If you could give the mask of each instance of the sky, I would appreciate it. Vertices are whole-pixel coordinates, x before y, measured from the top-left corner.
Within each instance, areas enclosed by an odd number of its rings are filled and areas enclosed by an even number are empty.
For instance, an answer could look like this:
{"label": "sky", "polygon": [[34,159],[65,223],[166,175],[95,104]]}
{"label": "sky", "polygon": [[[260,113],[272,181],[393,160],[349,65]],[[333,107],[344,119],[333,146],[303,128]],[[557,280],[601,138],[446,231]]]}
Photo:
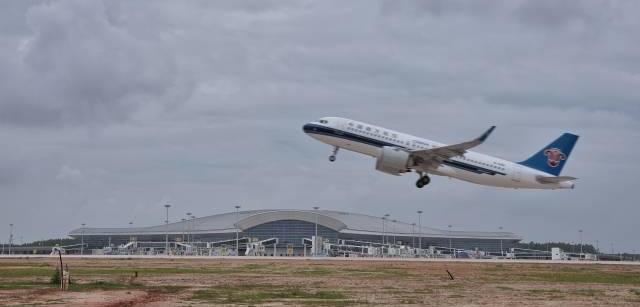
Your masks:
{"label": "sky", "polygon": [[[7,243],[12,222],[17,243],[64,236],[83,222],[89,227],[117,227],[154,225],[164,222],[164,204],[170,203],[170,221],[180,220],[188,211],[200,217],[231,211],[236,204],[245,209],[287,208],[339,210],[381,216],[387,212],[398,221],[417,222],[416,210],[423,210],[422,223],[426,226],[459,230],[497,231],[500,226],[526,240],[579,242],[579,229],[583,229],[583,240],[607,251],[640,251],[640,206],[637,188],[640,165],[635,157],[640,149],[640,4],[634,1],[120,1],[9,1],[0,1],[0,241]],[[375,159],[342,150],[334,164],[327,161],[331,148],[303,134],[301,125],[324,116],[347,117],[445,143],[467,141],[495,124],[498,128],[477,151],[515,161],[523,160],[566,131],[581,136],[562,174],[580,178],[574,190],[541,191],[492,188],[436,176],[424,190],[415,188],[415,174],[395,177],[374,170]]]}

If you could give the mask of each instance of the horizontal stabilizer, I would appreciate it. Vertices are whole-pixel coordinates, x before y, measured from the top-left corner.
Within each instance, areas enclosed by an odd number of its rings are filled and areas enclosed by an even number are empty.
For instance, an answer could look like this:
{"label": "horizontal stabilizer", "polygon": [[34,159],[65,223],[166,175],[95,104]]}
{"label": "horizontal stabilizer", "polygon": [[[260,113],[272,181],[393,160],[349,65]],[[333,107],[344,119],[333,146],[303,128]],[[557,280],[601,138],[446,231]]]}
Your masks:
{"label": "horizontal stabilizer", "polygon": [[553,176],[549,177],[545,176],[536,176],[536,180],[541,183],[545,184],[546,183],[557,183],[569,181],[576,180],[577,178],[569,176]]}

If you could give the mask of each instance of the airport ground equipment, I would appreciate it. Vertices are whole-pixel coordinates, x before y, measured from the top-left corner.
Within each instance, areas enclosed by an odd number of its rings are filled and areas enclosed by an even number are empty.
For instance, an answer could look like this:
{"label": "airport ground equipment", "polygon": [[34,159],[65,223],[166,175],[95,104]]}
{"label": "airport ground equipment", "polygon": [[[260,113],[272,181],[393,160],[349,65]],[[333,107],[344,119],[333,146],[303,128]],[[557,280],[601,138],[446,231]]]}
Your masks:
{"label": "airport ground equipment", "polygon": [[245,256],[263,256],[267,255],[266,246],[273,246],[273,255],[276,256],[276,250],[278,242],[278,238],[269,238],[269,239],[247,243],[246,246]]}
{"label": "airport ground equipment", "polygon": [[[52,247],[52,249],[50,255],[58,255],[60,251],[61,254],[66,254],[68,250],[79,250],[81,245],[83,244],[72,244],[74,245],[56,246]],[[85,246],[87,245],[85,244],[84,244]]]}

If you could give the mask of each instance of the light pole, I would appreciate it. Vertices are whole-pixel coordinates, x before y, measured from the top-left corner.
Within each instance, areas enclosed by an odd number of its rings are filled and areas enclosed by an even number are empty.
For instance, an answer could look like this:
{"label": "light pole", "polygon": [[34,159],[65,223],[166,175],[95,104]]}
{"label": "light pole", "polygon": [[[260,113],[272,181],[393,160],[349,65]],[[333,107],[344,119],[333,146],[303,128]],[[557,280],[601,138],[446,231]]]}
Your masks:
{"label": "light pole", "polygon": [[9,224],[10,228],[9,245],[8,252],[10,256],[12,252],[13,236],[13,223]]}
{"label": "light pole", "polygon": [[315,213],[315,233],[314,240],[312,245],[313,249],[312,256],[316,256],[317,252],[317,248],[318,248],[317,244],[318,236],[318,214],[317,212],[319,208],[318,206],[314,206],[313,208]]}
{"label": "light pole", "polygon": [[190,224],[189,220],[190,220],[192,213],[190,212],[188,212],[186,213],[187,217],[186,227],[187,229],[187,242],[190,242]]}
{"label": "light pole", "polygon": [[[384,242],[385,240],[387,245],[389,243],[388,240],[388,236],[386,234],[386,230],[387,229],[383,230],[384,238]],[[384,215],[384,218],[383,223],[385,223],[387,219],[388,219],[390,215],[388,213]]]}
{"label": "light pole", "polygon": [[83,255],[84,245],[84,232],[85,228],[84,230],[86,224],[84,223],[82,223],[81,226],[82,226],[81,233],[81,255]]}
{"label": "light pole", "polygon": [[452,225],[450,224],[448,225],[449,233],[449,249],[452,256],[455,257],[455,253],[453,252],[452,245],[451,231]]}
{"label": "light pole", "polygon": [[[127,224],[129,224],[129,241],[131,242],[134,236],[133,237],[132,229],[133,225],[133,221],[131,221]],[[109,237],[109,247],[111,247],[111,237]]]}
{"label": "light pole", "polygon": [[391,221],[393,222],[392,227],[393,225],[392,229],[393,233],[393,245],[396,245],[397,241],[396,240],[396,222],[398,222],[394,219]]}
{"label": "light pole", "polygon": [[386,217],[382,216],[384,217],[381,217],[382,225],[382,244],[384,244],[385,238],[385,221]]}
{"label": "light pole", "polygon": [[182,234],[182,242],[184,243],[185,241],[186,224],[185,222],[187,220],[184,218],[181,219],[182,224],[183,225],[181,225],[183,229]]}
{"label": "light pole", "polygon": [[415,229],[416,223],[414,222],[410,225],[412,225],[412,248],[416,249],[415,248]]}
{"label": "light pole", "polygon": [[418,234],[418,241],[419,249],[422,249],[421,239],[422,237],[421,218],[421,214],[424,212],[422,210],[418,210],[417,212],[419,217]]}
{"label": "light pole", "polygon": [[195,242],[195,234],[194,227],[195,229],[194,225],[193,220],[197,218],[196,217],[195,215],[191,215],[190,219],[191,219],[192,223],[191,221],[191,229],[190,227],[191,234],[191,238],[192,244],[194,240]]}
{"label": "light pole", "polygon": [[583,241],[582,236],[583,230],[581,229],[579,229],[580,243],[580,259],[582,259],[583,249]]}
{"label": "light pole", "polygon": [[235,224],[236,232],[236,256],[239,256],[239,234],[237,222],[238,222],[239,208],[241,208],[240,204],[235,206],[236,212],[236,226]]}
{"label": "light pole", "polygon": [[[501,256],[504,256],[503,247],[502,238],[502,234],[500,234],[500,246]],[[500,232],[502,232],[503,228],[504,227],[500,226],[499,227]]]}
{"label": "light pole", "polygon": [[165,225],[166,229],[165,240],[165,255],[169,255],[169,248],[168,237],[169,229],[168,225],[169,221],[168,219],[169,213],[169,208],[172,206],[169,204],[165,204],[164,206],[166,209],[166,214]]}

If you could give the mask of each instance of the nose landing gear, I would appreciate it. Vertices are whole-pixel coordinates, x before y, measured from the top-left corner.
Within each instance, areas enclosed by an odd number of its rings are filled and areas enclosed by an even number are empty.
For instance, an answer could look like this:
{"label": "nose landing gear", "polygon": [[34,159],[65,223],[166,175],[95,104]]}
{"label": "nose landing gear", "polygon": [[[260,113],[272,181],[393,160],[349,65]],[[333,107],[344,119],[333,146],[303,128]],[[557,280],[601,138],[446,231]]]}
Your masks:
{"label": "nose landing gear", "polygon": [[338,152],[339,148],[340,147],[335,146],[332,153],[329,157],[329,161],[332,162],[336,161],[336,156]]}
{"label": "nose landing gear", "polygon": [[416,185],[417,188],[422,188],[430,183],[430,178],[428,175],[424,175],[420,174],[420,178],[417,180]]}

